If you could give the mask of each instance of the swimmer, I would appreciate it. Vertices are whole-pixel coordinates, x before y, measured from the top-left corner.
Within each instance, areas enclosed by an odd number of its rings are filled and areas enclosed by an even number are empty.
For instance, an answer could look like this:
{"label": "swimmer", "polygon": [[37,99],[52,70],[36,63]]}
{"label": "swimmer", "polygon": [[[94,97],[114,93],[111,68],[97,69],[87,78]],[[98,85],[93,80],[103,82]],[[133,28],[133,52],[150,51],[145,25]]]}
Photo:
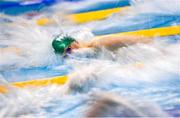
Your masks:
{"label": "swimmer", "polygon": [[[152,42],[152,39],[150,38],[145,37],[141,36],[127,35],[122,35],[106,36],[98,37],[94,38],[88,42],[78,41],[72,37],[71,36],[63,35],[62,36],[58,35],[57,38],[56,36],[52,42],[52,46],[55,52],[59,54],[66,54],[72,51],[73,50],[84,48],[92,48],[105,47],[110,48],[119,47],[117,48],[121,47],[138,43],[147,43]],[[0,50],[1,54],[3,52],[8,52],[15,53],[19,55],[21,54],[21,50],[19,48],[13,47],[9,47],[5,48],[1,48]]]}
{"label": "swimmer", "polygon": [[116,35],[112,36],[106,36],[95,38],[94,38],[88,42],[78,41],[72,37],[68,36],[59,36],[55,37],[55,38],[52,43],[52,47],[53,47],[55,52],[59,54],[65,54],[77,49],[84,48],[92,48],[105,47],[109,48],[114,47],[122,47],[128,45],[130,45],[138,43],[147,43],[152,42],[152,39],[150,38],[145,37],[141,36],[127,35],[121,35],[117,36]]}

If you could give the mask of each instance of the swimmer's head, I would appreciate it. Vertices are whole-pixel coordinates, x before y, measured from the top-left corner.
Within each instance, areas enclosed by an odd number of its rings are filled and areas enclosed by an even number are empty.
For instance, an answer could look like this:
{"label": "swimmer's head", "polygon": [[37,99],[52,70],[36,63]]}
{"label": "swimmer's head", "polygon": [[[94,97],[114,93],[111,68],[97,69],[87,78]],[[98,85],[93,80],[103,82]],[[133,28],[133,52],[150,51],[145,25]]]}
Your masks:
{"label": "swimmer's head", "polygon": [[75,39],[69,36],[65,35],[66,36],[62,35],[59,35],[57,36],[53,39],[52,46],[55,52],[59,54],[63,54],[68,52],[70,49],[72,43],[76,41]]}

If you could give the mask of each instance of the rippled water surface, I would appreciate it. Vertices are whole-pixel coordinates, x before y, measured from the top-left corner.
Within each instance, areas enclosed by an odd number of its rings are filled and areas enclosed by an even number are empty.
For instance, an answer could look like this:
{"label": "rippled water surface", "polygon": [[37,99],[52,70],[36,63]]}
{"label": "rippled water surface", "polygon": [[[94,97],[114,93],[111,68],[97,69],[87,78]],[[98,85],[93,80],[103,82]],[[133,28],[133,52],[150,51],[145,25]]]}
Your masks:
{"label": "rippled water surface", "polygon": [[[178,25],[180,20],[180,5],[179,0],[135,0],[131,2],[131,7],[126,11],[114,14],[105,20],[95,21],[79,25],[76,25],[57,19],[58,24],[44,27],[37,26],[34,21],[36,17],[30,20],[23,16],[12,17],[4,15],[0,16],[1,19],[7,18],[13,22],[11,25],[3,20],[0,26],[0,47],[18,47],[20,50],[20,54],[13,51],[5,52],[0,51],[0,84],[5,85],[11,90],[10,94],[0,94],[0,117],[72,117],[85,117],[94,100],[94,94],[98,94],[103,93],[110,97],[112,93],[123,98],[118,100],[121,104],[127,97],[127,107],[137,111],[137,105],[148,106],[149,112],[155,111],[162,115],[169,116],[180,116],[180,88],[179,84],[180,80],[180,48],[179,35],[166,37],[158,37],[154,38],[154,42],[149,44],[138,44],[121,48],[116,51],[112,52],[104,48],[98,50],[88,49],[84,49],[75,51],[70,55],[64,58],[54,54],[51,44],[53,37],[61,32],[68,33],[82,40],[88,40],[97,35],[109,34],[113,33],[129,31],[175,25]],[[14,82],[39,78],[49,77],[69,74],[69,80],[65,85],[59,86],[50,86],[39,88],[18,89],[9,85],[9,82]],[[54,19],[59,18],[58,10],[63,6],[57,5],[51,8]],[[73,5],[85,6],[90,4],[90,1],[85,2],[71,3]],[[51,14],[44,12],[42,16],[48,16]],[[134,106],[130,103],[137,102]],[[98,1],[93,1],[94,4]],[[71,7],[75,9],[76,7]]]}

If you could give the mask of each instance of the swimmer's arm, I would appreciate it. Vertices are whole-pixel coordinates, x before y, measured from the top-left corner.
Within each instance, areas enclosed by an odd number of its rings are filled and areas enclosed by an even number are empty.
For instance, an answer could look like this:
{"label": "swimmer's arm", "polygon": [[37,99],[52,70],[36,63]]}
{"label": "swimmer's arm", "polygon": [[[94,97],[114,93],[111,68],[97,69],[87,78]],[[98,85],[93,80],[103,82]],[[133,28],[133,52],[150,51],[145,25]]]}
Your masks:
{"label": "swimmer's arm", "polygon": [[148,43],[152,42],[152,39],[150,38],[145,37],[141,36],[125,35],[115,36],[115,35],[113,36],[106,36],[98,38],[93,39],[92,41],[87,44],[87,47],[98,47],[103,46],[107,47],[115,45],[121,45],[123,46],[130,45],[138,43]]}

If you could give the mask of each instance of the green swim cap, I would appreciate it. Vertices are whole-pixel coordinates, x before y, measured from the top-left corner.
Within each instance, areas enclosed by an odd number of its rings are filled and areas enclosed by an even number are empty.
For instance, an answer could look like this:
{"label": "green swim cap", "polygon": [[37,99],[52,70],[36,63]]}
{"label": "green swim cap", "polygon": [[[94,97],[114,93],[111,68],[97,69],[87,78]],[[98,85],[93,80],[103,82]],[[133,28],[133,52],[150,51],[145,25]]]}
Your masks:
{"label": "green swim cap", "polygon": [[75,39],[69,36],[59,36],[61,35],[58,36],[53,39],[52,46],[54,49],[56,53],[63,54],[65,53],[66,49],[68,49],[71,44],[75,41]]}

